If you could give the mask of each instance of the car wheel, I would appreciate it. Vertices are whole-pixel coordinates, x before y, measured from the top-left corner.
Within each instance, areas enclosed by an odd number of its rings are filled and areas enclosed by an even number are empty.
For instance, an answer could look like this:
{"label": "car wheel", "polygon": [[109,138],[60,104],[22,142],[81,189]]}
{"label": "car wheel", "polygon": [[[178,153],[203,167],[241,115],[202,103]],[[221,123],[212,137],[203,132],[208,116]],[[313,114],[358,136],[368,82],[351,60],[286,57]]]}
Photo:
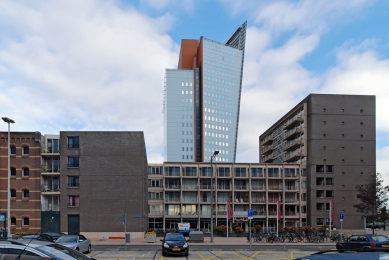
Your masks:
{"label": "car wheel", "polygon": [[88,248],[87,252],[90,253],[91,253],[92,249],[91,251],[91,245],[89,245]]}
{"label": "car wheel", "polygon": [[189,253],[188,250],[185,254],[185,257],[188,257]]}
{"label": "car wheel", "polygon": [[164,250],[162,250],[162,256],[166,256],[166,254]]}
{"label": "car wheel", "polygon": [[345,249],[341,246],[337,245],[336,248],[340,253],[341,253],[345,252],[343,250]]}
{"label": "car wheel", "polygon": [[80,251],[78,247],[74,250],[79,251]]}

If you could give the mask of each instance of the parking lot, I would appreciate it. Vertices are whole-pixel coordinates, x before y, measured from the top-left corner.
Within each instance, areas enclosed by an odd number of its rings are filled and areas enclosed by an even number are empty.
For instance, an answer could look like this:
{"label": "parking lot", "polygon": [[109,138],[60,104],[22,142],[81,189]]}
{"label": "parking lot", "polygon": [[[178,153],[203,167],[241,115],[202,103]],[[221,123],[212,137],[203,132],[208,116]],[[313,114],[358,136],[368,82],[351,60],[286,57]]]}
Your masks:
{"label": "parking lot", "polygon": [[198,259],[202,260],[221,259],[248,259],[246,260],[255,259],[257,260],[262,259],[276,260],[283,259],[293,259],[304,256],[309,255],[316,252],[302,251],[297,250],[283,251],[272,251],[268,250],[250,251],[245,250],[237,251],[199,251],[191,250],[188,258],[181,256],[162,256],[161,250],[153,251],[121,251],[114,250],[110,251],[94,251],[88,256],[101,260],[109,260],[118,259],[133,260],[140,259],[144,260],[161,259]]}

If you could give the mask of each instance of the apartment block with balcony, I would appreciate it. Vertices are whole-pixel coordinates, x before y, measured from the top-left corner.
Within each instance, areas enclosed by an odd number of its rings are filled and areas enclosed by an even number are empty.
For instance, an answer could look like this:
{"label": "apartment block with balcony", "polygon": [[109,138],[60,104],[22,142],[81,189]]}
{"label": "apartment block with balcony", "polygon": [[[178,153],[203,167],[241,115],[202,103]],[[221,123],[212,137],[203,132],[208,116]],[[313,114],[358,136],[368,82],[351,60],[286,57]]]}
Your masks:
{"label": "apartment block with balcony", "polygon": [[[11,226],[10,234],[14,234],[18,232],[37,233],[40,229],[41,223],[40,200],[40,164],[41,136],[41,132],[11,132],[10,135],[10,191],[11,195],[10,200]],[[0,132],[0,198],[0,212],[7,213],[8,185],[8,132]]]}
{"label": "apartment block with balcony", "polygon": [[[375,101],[375,96],[359,95],[344,95],[310,94],[261,135],[259,139],[260,162],[277,164],[284,163],[302,164],[307,170],[306,184],[307,188],[307,217],[308,225],[315,226],[329,225],[329,213],[330,201],[334,201],[334,215],[338,216],[342,213],[347,216],[348,221],[343,223],[343,228],[363,228],[362,213],[357,212],[353,205],[358,203],[356,185],[363,185],[367,181],[368,175],[376,172]],[[335,217],[332,224],[339,227],[340,223],[339,218]]]}
{"label": "apartment block with balcony", "polygon": [[306,201],[306,170],[299,164],[279,164],[275,165],[267,164],[237,163],[217,163],[211,168],[209,163],[192,163],[166,162],[162,164],[150,164],[148,168],[149,214],[149,228],[155,228],[172,229],[177,228],[177,223],[185,222],[190,223],[192,229],[210,231],[211,207],[211,179],[213,175],[214,207],[214,225],[226,224],[227,212],[227,201],[231,203],[233,218],[229,223],[236,222],[247,229],[247,212],[250,206],[254,213],[253,222],[269,228],[275,228],[277,219],[277,202],[281,201],[281,212],[282,218],[278,224],[289,226],[299,226],[306,225],[307,218]]}
{"label": "apartment block with balcony", "polygon": [[59,135],[51,135],[47,134],[42,137],[41,156],[41,164],[40,168],[41,176],[41,214],[42,218],[41,227],[42,232],[60,232],[60,183],[60,158]]}

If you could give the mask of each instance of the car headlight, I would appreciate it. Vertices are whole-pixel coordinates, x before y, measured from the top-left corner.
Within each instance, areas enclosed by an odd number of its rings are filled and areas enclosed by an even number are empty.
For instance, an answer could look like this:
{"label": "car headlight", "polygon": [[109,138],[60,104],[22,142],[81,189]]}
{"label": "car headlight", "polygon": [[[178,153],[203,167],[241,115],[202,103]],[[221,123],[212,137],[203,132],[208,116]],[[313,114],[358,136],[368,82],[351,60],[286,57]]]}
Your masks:
{"label": "car headlight", "polygon": [[186,242],[183,246],[183,248],[187,248],[188,246],[188,244]]}
{"label": "car headlight", "polygon": [[169,245],[165,242],[163,245],[165,248],[169,248]]}

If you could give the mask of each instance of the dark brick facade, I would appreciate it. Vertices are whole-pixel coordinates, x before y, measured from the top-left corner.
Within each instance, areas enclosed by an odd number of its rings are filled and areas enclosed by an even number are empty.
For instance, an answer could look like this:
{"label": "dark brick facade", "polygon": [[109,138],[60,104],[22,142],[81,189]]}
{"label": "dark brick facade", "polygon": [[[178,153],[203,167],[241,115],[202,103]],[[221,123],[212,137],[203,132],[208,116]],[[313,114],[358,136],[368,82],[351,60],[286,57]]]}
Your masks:
{"label": "dark brick facade", "polygon": [[[41,136],[40,132],[11,132],[10,146],[16,148],[16,154],[12,154],[10,160],[11,168],[16,168],[16,176],[11,176],[11,190],[16,190],[16,197],[11,197],[11,217],[16,219],[16,223],[11,223],[11,233],[14,234],[18,232],[37,233],[40,229],[41,224],[40,185],[40,163],[41,141]],[[7,213],[7,188],[8,165],[7,159],[8,151],[8,132],[0,132],[0,212]],[[29,224],[24,226],[23,222],[23,218],[28,218]],[[23,147],[28,147],[28,154],[23,153]],[[28,196],[23,196],[23,191],[28,191]]]}
{"label": "dark brick facade", "polygon": [[[68,215],[79,215],[79,232],[124,232],[123,215],[127,214],[127,232],[143,232],[148,224],[147,214],[148,210],[147,191],[147,159],[143,132],[76,132],[61,131],[60,135],[61,195],[60,203],[61,221],[61,231],[71,233],[68,223]],[[73,187],[69,188],[67,184],[69,176],[79,176],[79,188]],[[68,137],[79,137],[79,148],[68,148]],[[68,157],[79,157],[79,167],[68,167]],[[69,196],[79,196],[79,205],[68,206]],[[139,215],[143,218],[134,218]]]}

